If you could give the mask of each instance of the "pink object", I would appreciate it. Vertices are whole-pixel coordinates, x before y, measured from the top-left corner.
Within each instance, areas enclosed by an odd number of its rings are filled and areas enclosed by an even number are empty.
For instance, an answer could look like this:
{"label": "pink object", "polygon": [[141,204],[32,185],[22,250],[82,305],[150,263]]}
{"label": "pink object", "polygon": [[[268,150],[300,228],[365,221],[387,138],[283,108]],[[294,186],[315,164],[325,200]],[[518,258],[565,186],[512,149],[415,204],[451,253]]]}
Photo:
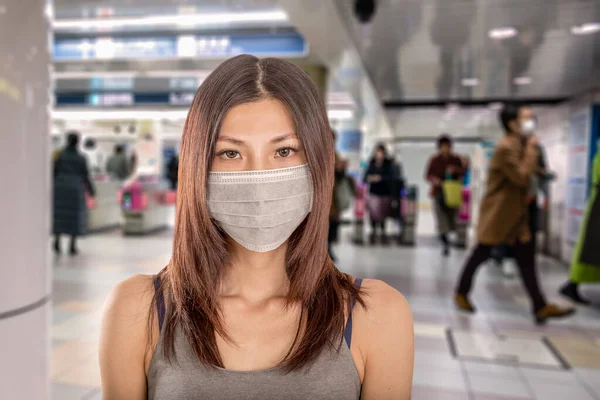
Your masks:
{"label": "pink object", "polygon": [[177,196],[177,192],[174,190],[170,190],[165,193],[164,200],[165,204],[173,205],[176,204]]}
{"label": "pink object", "polygon": [[355,200],[354,214],[357,219],[361,219],[364,218],[366,210],[366,188],[364,184],[359,184],[358,191],[358,195]]}
{"label": "pink object", "polygon": [[[142,192],[142,186],[140,182],[135,182],[123,189],[121,199],[121,205],[127,209],[131,211],[141,211],[146,207],[148,203],[148,199],[146,194]],[[127,204],[123,204],[126,200]]]}
{"label": "pink object", "polygon": [[458,216],[461,221],[469,221],[470,219],[470,211],[471,207],[470,200],[471,190],[468,188],[463,188],[462,193],[463,202],[459,210],[459,216]]}
{"label": "pink object", "polygon": [[86,204],[87,208],[90,209],[95,208],[96,204],[95,199],[90,195],[86,192],[85,194]]}

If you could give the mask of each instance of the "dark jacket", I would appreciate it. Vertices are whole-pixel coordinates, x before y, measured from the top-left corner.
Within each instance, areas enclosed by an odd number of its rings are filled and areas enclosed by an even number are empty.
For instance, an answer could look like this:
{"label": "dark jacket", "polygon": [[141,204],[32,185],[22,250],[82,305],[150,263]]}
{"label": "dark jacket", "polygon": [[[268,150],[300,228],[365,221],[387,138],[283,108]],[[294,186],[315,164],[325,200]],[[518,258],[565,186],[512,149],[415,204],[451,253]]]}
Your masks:
{"label": "dark jacket", "polygon": [[87,223],[87,207],[85,197],[86,189],[92,197],[95,194],[94,187],[90,179],[86,160],[84,156],[78,152],[76,148],[66,147],[57,158],[54,163],[53,196],[53,234],[66,234],[76,236],[85,234]]}
{"label": "dark jacket", "polygon": [[391,196],[390,183],[394,178],[394,166],[392,160],[388,159],[385,159],[381,166],[377,166],[375,160],[371,160],[364,177],[364,182],[367,182],[368,177],[372,175],[377,175],[381,176],[381,181],[375,182],[369,184],[369,193],[378,196]]}
{"label": "dark jacket", "polygon": [[[446,178],[446,172],[449,167],[454,167],[454,172],[452,175],[452,179],[461,180],[464,174],[464,169],[463,164],[459,157],[453,154],[450,154],[446,157],[441,154],[437,154],[431,158],[428,164],[425,175],[425,180],[430,181],[432,177],[444,181]],[[434,198],[439,192],[440,186],[436,185],[432,185],[430,195]]]}

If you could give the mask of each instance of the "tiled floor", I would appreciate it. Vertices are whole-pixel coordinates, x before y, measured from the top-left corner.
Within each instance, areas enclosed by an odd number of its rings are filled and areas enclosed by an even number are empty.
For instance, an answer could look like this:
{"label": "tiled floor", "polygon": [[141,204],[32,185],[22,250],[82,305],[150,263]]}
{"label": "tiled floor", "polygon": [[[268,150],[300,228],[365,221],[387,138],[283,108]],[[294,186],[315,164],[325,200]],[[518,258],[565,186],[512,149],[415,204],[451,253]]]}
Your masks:
{"label": "tiled floor", "polygon": [[[384,280],[401,291],[408,299],[414,315],[416,353],[412,400],[505,400],[528,399],[551,400],[600,400],[600,308],[581,308],[574,318],[540,327],[534,325],[528,311],[528,304],[518,278],[507,279],[492,265],[484,267],[478,275],[473,299],[480,310],[474,317],[455,312],[451,299],[457,275],[466,254],[457,250],[447,259],[441,258],[438,249],[429,244],[415,248],[383,247],[353,247],[345,241],[336,248],[341,269],[354,275]],[[115,283],[135,273],[155,273],[165,265],[170,256],[171,238],[168,233],[139,238],[123,238],[117,232],[87,237],[81,244],[81,255],[75,258],[65,256],[54,258],[53,352],[52,357],[53,400],[85,399],[96,400],[101,398],[97,350],[100,311],[104,298]],[[555,290],[566,278],[566,268],[552,261],[540,259],[540,273],[547,296],[552,300],[560,301]],[[600,288],[585,288],[587,295],[600,304]]]}

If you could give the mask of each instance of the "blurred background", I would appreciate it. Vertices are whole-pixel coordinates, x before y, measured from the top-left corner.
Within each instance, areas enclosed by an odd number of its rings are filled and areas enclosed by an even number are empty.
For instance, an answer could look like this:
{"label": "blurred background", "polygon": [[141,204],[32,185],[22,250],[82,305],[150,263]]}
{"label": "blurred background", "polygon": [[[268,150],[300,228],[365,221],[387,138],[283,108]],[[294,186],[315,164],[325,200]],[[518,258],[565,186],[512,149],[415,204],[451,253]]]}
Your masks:
{"label": "blurred background", "polygon": [[[527,310],[528,303],[511,260],[492,261],[481,270],[473,297],[481,310],[475,317],[458,314],[452,303],[454,284],[473,238],[491,154],[503,132],[496,114],[507,101],[531,105],[537,118],[537,133],[545,152],[549,179],[546,188],[535,196],[540,208],[538,242],[539,278],[548,297],[562,302],[557,289],[566,281],[593,180],[591,169],[600,132],[600,0],[118,0],[0,0],[0,226],[0,399],[101,399],[97,350],[100,312],[106,295],[116,283],[136,273],[154,274],[166,265],[170,257],[176,197],[176,173],[181,136],[187,112],[198,86],[222,60],[241,53],[283,58],[300,66],[316,83],[326,103],[331,126],[337,133],[337,151],[359,191],[339,216],[340,232],[330,249],[341,271],[386,281],[406,295],[415,317],[416,353],[413,399],[503,400],[524,399],[600,399],[600,286],[583,284],[581,291],[594,305],[579,308],[576,318],[542,327],[535,326]],[[452,136],[454,151],[464,163],[463,199],[450,257],[442,257],[425,171],[441,133]],[[365,209],[368,190],[362,183],[364,173],[379,143],[397,168],[394,214],[385,219],[385,237],[375,238]],[[74,130],[80,134],[77,150],[83,157],[95,193],[86,193],[84,209],[74,208],[56,192],[53,168]],[[58,215],[65,227],[62,243],[51,236]]]}

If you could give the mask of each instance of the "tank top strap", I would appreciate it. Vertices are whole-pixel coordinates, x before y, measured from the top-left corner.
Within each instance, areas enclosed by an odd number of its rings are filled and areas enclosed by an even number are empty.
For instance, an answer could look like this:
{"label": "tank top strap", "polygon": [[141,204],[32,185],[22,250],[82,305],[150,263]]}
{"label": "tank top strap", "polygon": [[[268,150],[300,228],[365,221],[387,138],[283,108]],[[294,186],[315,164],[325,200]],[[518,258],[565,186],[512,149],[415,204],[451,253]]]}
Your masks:
{"label": "tank top strap", "polygon": [[[344,338],[348,347],[349,349],[351,345],[352,329],[352,313],[354,306],[356,302],[356,298],[352,297],[350,301],[350,309],[348,319],[344,333]],[[356,278],[354,284],[360,289],[363,279],[361,278]]]}
{"label": "tank top strap", "polygon": [[165,313],[165,304],[163,292],[160,288],[160,284],[161,282],[160,278],[157,274],[153,280],[155,291],[155,299],[157,312],[157,316],[159,327],[159,331],[162,331],[162,326],[164,321]]}

